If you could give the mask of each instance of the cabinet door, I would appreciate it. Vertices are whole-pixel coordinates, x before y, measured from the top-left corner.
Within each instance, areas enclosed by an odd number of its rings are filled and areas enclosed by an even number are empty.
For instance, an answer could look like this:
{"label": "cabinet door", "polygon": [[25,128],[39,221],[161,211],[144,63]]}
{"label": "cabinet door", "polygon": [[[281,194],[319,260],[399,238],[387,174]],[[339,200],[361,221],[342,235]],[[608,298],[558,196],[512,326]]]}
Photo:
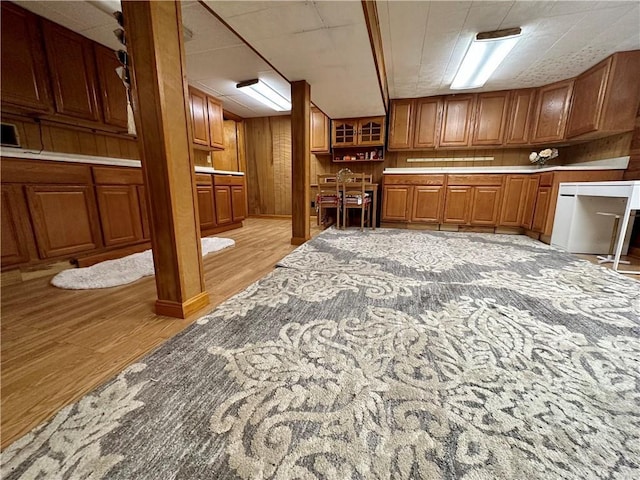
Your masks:
{"label": "cabinet door", "polygon": [[442,125],[439,146],[444,147],[464,147],[469,146],[469,134],[473,111],[474,95],[452,95],[444,98]]}
{"label": "cabinet door", "polygon": [[474,225],[497,226],[499,217],[501,193],[502,187],[496,186],[478,186],[473,188],[473,192],[471,204],[471,210],[470,223]]}
{"label": "cabinet door", "polygon": [[389,133],[388,150],[399,150],[412,148],[413,138],[413,119],[415,107],[415,100],[392,100],[389,124]]}
{"label": "cabinet door", "polygon": [[93,44],[95,54],[104,118],[105,123],[126,129],[128,125],[127,116],[127,95],[125,86],[115,70],[120,64],[113,51],[98,44]]}
{"label": "cabinet door", "polygon": [[27,195],[29,212],[32,220],[39,253],[42,259],[93,250],[101,246],[100,237],[100,230],[93,189],[87,185],[70,186],[58,185],[36,185],[25,187]]}
{"label": "cabinet door", "polygon": [[613,56],[609,58],[593,67],[576,78],[574,83],[572,100],[567,129],[566,137],[569,138],[593,131],[597,129],[602,111],[608,78]]}
{"label": "cabinet door", "polygon": [[316,153],[328,153],[330,148],[329,143],[329,118],[321,111],[314,107],[311,110],[311,152]]}
{"label": "cabinet door", "polygon": [[516,90],[511,92],[509,103],[508,119],[504,143],[508,145],[517,145],[528,144],[530,137],[531,119],[534,111],[535,89]]}
{"label": "cabinet door", "polygon": [[461,224],[465,224],[469,223],[470,204],[472,199],[472,187],[468,186],[447,186],[446,192],[445,205],[443,217],[443,223]]}
{"label": "cabinet door", "polygon": [[334,120],[332,123],[332,146],[351,146],[356,145],[357,139],[358,121],[354,119],[352,120]]}
{"label": "cabinet door", "polygon": [[231,186],[232,212],[232,216],[233,222],[238,222],[244,220],[246,217],[246,199],[245,190],[244,186]]}
{"label": "cabinet door", "polygon": [[439,134],[439,128],[442,111],[442,100],[439,98],[425,98],[416,100],[416,115],[415,130],[413,144],[414,148],[420,149],[436,147]]}
{"label": "cabinet door", "polygon": [[368,118],[360,119],[358,123],[358,129],[357,144],[365,146],[369,145],[374,146],[379,146],[384,144],[385,138],[385,126],[384,117],[377,117],[373,118]]}
{"label": "cabinet door", "polygon": [[20,187],[16,185],[1,185],[1,238],[0,242],[1,258],[1,266],[5,266],[28,262],[30,258],[27,243],[27,235],[32,235],[29,230],[25,231],[28,226],[28,214],[24,205],[24,199],[21,195]]}
{"label": "cabinet door", "polygon": [[412,187],[408,186],[397,186],[383,186],[383,193],[382,220],[395,221],[408,221],[410,191]]}
{"label": "cabinet door", "polygon": [[214,206],[214,193],[212,185],[198,185],[197,188],[198,208],[200,224],[200,229],[205,230],[216,226],[216,222]]}
{"label": "cabinet door", "polygon": [[207,104],[207,96],[203,93],[190,87],[189,93],[193,139],[193,143],[207,147],[210,146],[208,119]]}
{"label": "cabinet door", "polygon": [[97,93],[97,84],[92,43],[86,38],[54,23],[42,19],[47,58],[52,80],[56,111],[61,114],[86,120],[97,121],[101,120],[98,104]]}
{"label": "cabinet door", "polygon": [[527,181],[528,177],[523,175],[508,175],[505,182],[499,225],[517,227],[521,226],[525,203]]}
{"label": "cabinet door", "polygon": [[523,212],[522,223],[522,227],[528,229],[532,228],[534,214],[536,203],[537,194],[539,186],[539,175],[527,177],[525,185],[526,190],[525,195]]}
{"label": "cabinet door", "polygon": [[539,143],[553,141],[559,141],[564,138],[569,106],[573,85],[573,80],[568,80],[559,82],[539,88],[537,96],[536,109],[533,128],[532,143]]}
{"label": "cabinet door", "polygon": [[137,243],[143,240],[143,233],[137,189],[135,185],[98,185],[96,190],[104,243],[107,246]]}
{"label": "cabinet door", "polygon": [[2,102],[24,107],[34,111],[49,112],[53,110],[48,84],[48,75],[38,18],[29,12],[8,2],[1,2],[1,90]]}
{"label": "cabinet door", "polygon": [[473,145],[501,145],[503,142],[505,125],[507,116],[508,96],[509,92],[504,91],[479,94],[477,98],[476,111],[472,141]]}
{"label": "cabinet door", "polygon": [[411,218],[411,222],[440,223],[442,218],[442,206],[444,194],[444,187],[440,186],[415,186],[413,190],[413,204]]}
{"label": "cabinet door", "polygon": [[533,219],[532,229],[537,232],[543,232],[545,227],[547,217],[550,204],[551,192],[551,187],[540,187],[538,190],[536,199],[535,212]]}
{"label": "cabinet door", "polygon": [[228,186],[214,186],[215,204],[216,216],[218,225],[222,225],[231,223],[233,219],[232,216],[232,205],[231,188]]}
{"label": "cabinet door", "polygon": [[224,127],[223,110],[221,102],[214,98],[207,96],[208,125],[209,133],[209,146],[220,149],[224,149]]}

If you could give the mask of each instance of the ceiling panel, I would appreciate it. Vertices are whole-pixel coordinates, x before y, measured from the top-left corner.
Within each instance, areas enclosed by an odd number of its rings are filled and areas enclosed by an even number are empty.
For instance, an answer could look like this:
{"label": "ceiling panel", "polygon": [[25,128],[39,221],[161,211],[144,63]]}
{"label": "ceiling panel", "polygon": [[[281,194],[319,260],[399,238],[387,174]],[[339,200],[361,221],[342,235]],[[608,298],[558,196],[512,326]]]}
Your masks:
{"label": "ceiling panel", "polygon": [[[516,1],[494,2],[422,2],[416,7],[411,2],[378,0],[377,4],[389,77],[388,82],[392,99],[454,93],[449,87],[467,48],[477,32],[520,26],[523,30],[522,38],[511,53],[483,88],[470,91],[485,91],[536,86],[575,76],[614,52],[619,50],[640,49],[640,1],[576,1],[542,2]],[[416,51],[421,51],[418,69],[416,63]],[[422,21],[426,28],[418,24]]]}

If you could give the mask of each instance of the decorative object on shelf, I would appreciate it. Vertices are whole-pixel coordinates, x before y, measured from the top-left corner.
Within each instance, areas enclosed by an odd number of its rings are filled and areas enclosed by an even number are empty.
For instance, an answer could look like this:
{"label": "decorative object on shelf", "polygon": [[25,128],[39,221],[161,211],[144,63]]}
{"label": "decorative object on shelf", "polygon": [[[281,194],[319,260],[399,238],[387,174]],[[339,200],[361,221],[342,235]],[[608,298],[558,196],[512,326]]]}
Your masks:
{"label": "decorative object on shelf", "polygon": [[537,164],[541,166],[545,164],[550,160],[558,156],[558,150],[555,148],[549,148],[542,150],[538,153],[532,151],[529,157],[530,162]]}

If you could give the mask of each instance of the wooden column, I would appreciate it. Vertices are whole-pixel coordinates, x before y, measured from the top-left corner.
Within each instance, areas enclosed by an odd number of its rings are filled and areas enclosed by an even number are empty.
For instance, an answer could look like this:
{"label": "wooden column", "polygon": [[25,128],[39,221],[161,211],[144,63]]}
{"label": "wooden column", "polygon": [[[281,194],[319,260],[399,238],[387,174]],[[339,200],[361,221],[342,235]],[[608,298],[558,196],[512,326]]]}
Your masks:
{"label": "wooden column", "polygon": [[292,82],[291,87],[292,104],[291,119],[292,151],[292,234],[291,244],[299,245],[310,239],[310,124],[310,86],[305,80]]}
{"label": "wooden column", "polygon": [[152,243],[157,293],[156,314],[184,318],[207,305],[210,301],[204,283],[200,241],[194,166],[188,110],[187,87],[180,4],[174,1],[149,2],[143,1],[126,1],[121,3],[124,15],[132,83],[132,100],[150,214]]}

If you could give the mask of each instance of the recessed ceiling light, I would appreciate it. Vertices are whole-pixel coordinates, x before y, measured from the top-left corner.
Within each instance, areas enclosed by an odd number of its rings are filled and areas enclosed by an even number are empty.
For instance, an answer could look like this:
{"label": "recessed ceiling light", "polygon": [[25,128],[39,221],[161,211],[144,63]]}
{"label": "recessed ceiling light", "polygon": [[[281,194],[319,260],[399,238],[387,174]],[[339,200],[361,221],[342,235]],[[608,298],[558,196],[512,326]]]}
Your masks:
{"label": "recessed ceiling light", "polygon": [[453,90],[477,88],[483,86],[500,64],[513,48],[518,41],[521,34],[521,27],[488,32],[478,33],[469,47],[450,87]]}
{"label": "recessed ceiling light", "polygon": [[261,80],[257,79],[237,83],[236,87],[242,92],[276,111],[287,111],[291,110],[291,102]]}

